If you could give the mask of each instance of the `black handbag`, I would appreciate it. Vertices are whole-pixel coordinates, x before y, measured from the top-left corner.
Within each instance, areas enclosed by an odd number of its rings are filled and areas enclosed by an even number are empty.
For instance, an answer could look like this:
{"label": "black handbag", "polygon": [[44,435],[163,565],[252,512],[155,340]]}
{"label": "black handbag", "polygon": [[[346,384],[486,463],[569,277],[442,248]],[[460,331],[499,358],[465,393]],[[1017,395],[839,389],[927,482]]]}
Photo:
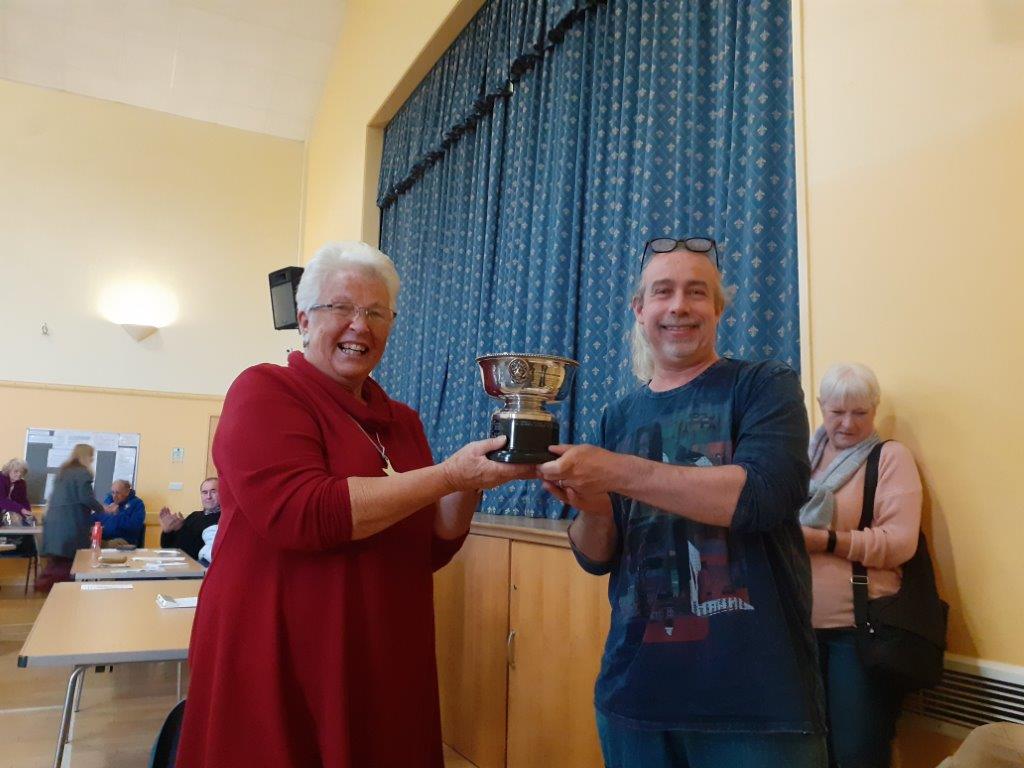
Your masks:
{"label": "black handbag", "polygon": [[[941,678],[946,640],[948,604],[940,599],[924,534],[920,531],[916,553],[903,566],[901,587],[895,595],[868,600],[868,570],[859,562],[852,562],[852,577],[855,621],[857,630],[856,645],[860,660],[866,668],[886,675],[906,693],[935,686]],[[884,442],[876,445],[867,459],[863,506],[858,531],[868,527],[873,517],[880,454]]]}

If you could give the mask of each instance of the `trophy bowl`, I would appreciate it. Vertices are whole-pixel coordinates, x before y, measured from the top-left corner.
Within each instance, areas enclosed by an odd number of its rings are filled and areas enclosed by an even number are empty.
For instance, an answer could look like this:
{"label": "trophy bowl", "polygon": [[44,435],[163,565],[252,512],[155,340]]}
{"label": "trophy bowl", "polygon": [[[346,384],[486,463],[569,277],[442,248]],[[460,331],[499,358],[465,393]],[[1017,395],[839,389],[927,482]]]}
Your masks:
{"label": "trophy bowl", "polygon": [[508,439],[502,449],[488,453],[488,458],[505,463],[537,464],[557,458],[548,451],[548,446],[559,442],[559,424],[554,415],[544,409],[544,404],[562,401],[571,387],[578,363],[572,359],[551,355],[527,353],[520,354],[504,353],[479,356],[476,361],[480,367],[483,387],[488,395],[503,400],[504,406],[492,415],[490,437],[505,435]]}

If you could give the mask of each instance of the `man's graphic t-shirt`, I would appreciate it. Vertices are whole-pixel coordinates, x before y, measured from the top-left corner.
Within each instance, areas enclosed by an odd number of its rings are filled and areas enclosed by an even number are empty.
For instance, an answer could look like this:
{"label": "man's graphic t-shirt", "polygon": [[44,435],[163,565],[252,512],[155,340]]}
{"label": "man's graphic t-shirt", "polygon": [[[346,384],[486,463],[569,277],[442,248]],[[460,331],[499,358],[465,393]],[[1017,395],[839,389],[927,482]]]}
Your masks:
{"label": "man's graphic t-shirt", "polygon": [[602,446],[613,451],[683,466],[741,465],[748,474],[730,528],[701,524],[617,494],[611,495],[621,549],[609,564],[593,563],[577,552],[582,567],[596,574],[610,572],[609,595],[613,615],[595,694],[596,707],[609,718],[635,728],[759,732],[823,732],[823,702],[810,615],[811,602],[810,569],[796,513],[806,497],[809,472],[807,456],[808,424],[798,377],[780,362],[750,363],[722,358],[690,383],[665,393],[643,388],[606,409],[602,424]]}

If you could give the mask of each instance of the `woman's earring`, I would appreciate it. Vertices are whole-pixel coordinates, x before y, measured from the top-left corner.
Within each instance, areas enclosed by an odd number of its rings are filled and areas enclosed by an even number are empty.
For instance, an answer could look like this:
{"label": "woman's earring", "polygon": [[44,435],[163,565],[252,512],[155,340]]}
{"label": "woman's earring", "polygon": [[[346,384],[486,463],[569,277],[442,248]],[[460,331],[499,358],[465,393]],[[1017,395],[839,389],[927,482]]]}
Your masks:
{"label": "woman's earring", "polygon": [[309,337],[307,333],[301,334],[302,345],[304,349],[308,348],[309,344]]}

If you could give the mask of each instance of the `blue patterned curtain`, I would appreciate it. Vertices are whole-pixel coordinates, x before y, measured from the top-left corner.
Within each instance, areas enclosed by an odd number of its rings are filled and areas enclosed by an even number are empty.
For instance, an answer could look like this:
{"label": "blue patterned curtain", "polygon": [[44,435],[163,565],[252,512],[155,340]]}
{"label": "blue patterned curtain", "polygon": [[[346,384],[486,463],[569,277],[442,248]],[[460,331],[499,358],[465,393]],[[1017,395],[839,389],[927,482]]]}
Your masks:
{"label": "blue patterned curtain", "polygon": [[[537,351],[573,357],[581,363],[570,401],[556,408],[566,442],[594,441],[603,406],[638,384],[629,371],[630,296],[638,275],[640,249],[646,240],[661,235],[710,235],[719,240],[724,281],[737,291],[719,329],[719,352],[747,359],[780,358],[796,368],[799,362],[794,161],[789,2],[643,0],[598,2],[490,0],[386,129],[379,199],[382,210],[382,249],[394,258],[404,281],[397,320],[379,375],[389,394],[419,410],[437,456],[446,456],[466,442],[486,436],[490,414],[500,406],[482,393],[475,356],[499,351]],[[486,512],[559,517],[565,510],[534,483],[523,482],[485,494]]]}

